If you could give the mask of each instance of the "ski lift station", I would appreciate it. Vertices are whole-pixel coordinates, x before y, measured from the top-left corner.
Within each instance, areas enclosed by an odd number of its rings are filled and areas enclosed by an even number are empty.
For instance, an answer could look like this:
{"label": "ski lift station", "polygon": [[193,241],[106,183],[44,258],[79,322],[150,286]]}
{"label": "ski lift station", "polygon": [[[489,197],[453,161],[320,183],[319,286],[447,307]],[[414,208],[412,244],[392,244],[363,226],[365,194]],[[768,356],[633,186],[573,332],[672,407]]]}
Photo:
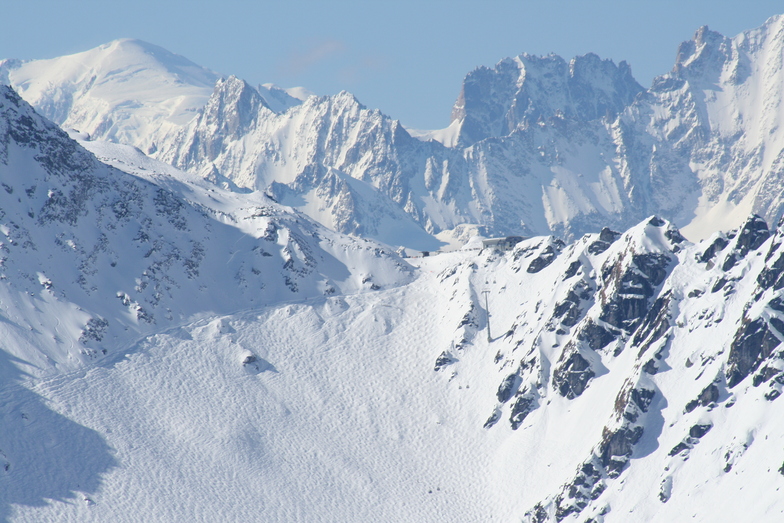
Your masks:
{"label": "ski lift station", "polygon": [[505,236],[507,237],[490,238],[482,240],[482,248],[492,248],[504,251],[512,250],[516,244],[528,238],[519,236],[518,236]]}

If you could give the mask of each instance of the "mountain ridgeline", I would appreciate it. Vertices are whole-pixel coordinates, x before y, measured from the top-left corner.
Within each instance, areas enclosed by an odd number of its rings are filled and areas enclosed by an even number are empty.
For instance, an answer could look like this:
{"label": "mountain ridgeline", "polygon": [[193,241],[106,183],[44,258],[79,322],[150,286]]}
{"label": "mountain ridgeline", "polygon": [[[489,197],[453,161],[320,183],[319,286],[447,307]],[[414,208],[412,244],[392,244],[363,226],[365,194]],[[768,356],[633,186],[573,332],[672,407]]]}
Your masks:
{"label": "mountain ridgeline", "polygon": [[[237,190],[262,191],[338,231],[422,249],[437,247],[436,234],[455,235],[460,225],[477,225],[488,235],[553,233],[571,239],[606,226],[624,230],[652,213],[668,218],[692,238],[704,238],[718,228],[736,228],[750,212],[775,222],[784,208],[780,193],[784,135],[777,123],[784,113],[780,57],[784,46],[784,17],[775,16],[760,27],[729,39],[704,27],[679,47],[673,71],[656,78],[648,90],[637,84],[627,63],[617,64],[590,54],[567,61],[555,55],[540,57],[525,54],[467,74],[447,130],[413,135],[399,122],[361,105],[351,94],[301,98],[273,86],[255,88],[235,76],[214,81],[217,75],[147,43],[124,40],[72,57],[30,62],[7,60],[0,65],[0,76],[40,111],[55,122],[88,133],[94,139],[114,140],[133,145],[157,158]],[[117,74],[116,64],[133,64],[133,72]],[[407,234],[396,234],[391,222],[404,223]]]}

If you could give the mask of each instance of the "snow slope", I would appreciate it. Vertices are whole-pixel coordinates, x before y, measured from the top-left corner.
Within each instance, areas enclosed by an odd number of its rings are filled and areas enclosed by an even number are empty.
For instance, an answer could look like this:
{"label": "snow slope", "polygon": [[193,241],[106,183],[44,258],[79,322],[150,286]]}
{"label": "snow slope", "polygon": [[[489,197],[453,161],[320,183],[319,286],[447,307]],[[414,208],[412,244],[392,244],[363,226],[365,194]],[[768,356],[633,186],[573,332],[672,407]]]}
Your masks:
{"label": "snow slope", "polygon": [[[395,284],[408,278],[406,264],[373,242],[344,239],[258,194],[247,196],[231,193],[148,158],[129,146],[93,143],[94,150],[134,176],[101,163],[50,122],[40,117],[8,87],[2,87],[0,102],[0,180],[0,222],[2,262],[0,276],[0,313],[7,320],[0,325],[4,338],[15,340],[11,354],[31,366],[24,371],[38,375],[73,368],[98,357],[123,340],[208,312],[233,311],[261,303]],[[376,272],[366,270],[369,258]]]}
{"label": "snow slope", "polygon": [[[736,520],[777,521],[784,511],[781,498],[784,427],[779,416],[782,364],[779,337],[781,231],[770,234],[758,218],[718,242],[690,245],[668,224],[654,217],[621,235],[610,231],[565,245],[545,236],[524,241],[511,252],[465,250],[411,261],[418,267],[416,279],[406,285],[370,293],[318,297],[205,318],[157,332],[80,370],[30,382],[30,394],[93,438],[100,452],[64,449],[51,459],[58,463],[83,463],[72,475],[56,475],[52,482],[63,495],[44,505],[15,501],[9,513],[13,521],[249,520],[262,521],[478,521],[610,521]],[[7,480],[24,481],[15,470],[27,423],[36,424],[35,402],[24,398],[9,402],[6,423],[20,432],[13,445],[4,447],[10,465]],[[755,322],[769,341],[751,368],[737,365],[760,346],[746,341]],[[487,336],[482,290],[490,290],[491,341]],[[57,446],[58,428],[45,431]],[[729,281],[712,292],[723,275]],[[52,455],[41,442],[42,456]]]}

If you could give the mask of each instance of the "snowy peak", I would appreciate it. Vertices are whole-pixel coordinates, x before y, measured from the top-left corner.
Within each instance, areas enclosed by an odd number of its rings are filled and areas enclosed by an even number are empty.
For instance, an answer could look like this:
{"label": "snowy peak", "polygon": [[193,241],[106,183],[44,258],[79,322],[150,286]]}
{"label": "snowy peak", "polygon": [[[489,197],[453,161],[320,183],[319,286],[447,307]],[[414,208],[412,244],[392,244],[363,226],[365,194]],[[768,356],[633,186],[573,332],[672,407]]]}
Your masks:
{"label": "snowy peak", "polygon": [[318,97],[312,96],[280,113],[273,112],[258,92],[241,80],[231,78],[217,83],[215,91],[204,109],[159,156],[181,169],[188,169],[211,179],[229,181],[243,190],[264,192],[280,203],[298,208],[320,222],[339,232],[366,236],[391,244],[431,250],[441,243],[423,230],[420,213],[425,204],[412,196],[412,183],[422,163],[422,153],[432,147],[412,138],[399,123],[378,111],[366,108],[350,93],[344,91],[333,96]]}
{"label": "snowy peak", "polygon": [[100,46],[95,50],[95,54],[100,55],[100,64],[102,69],[118,65],[131,70],[133,65],[149,67],[154,70],[167,73],[177,81],[185,84],[206,87],[210,87],[214,84],[216,77],[215,73],[196,64],[183,56],[171,52],[159,46],[137,39],[119,39],[104,45]]}
{"label": "snowy peak", "polygon": [[302,88],[295,88],[285,89],[270,83],[266,83],[257,87],[257,89],[269,107],[277,113],[282,113],[290,108],[300,104],[306,99],[316,95]]}
{"label": "snowy peak", "polygon": [[95,138],[135,144],[146,150],[155,148],[155,135],[159,136],[187,122],[206,101],[217,78],[216,74],[160,47],[139,40],[124,39],[111,42],[88,51],[52,59],[25,61],[4,61],[0,67],[0,78],[5,80],[42,114],[61,126],[75,128],[88,133]]}
{"label": "snowy peak", "polygon": [[696,237],[706,237],[718,227],[727,229],[738,227],[749,213],[757,213],[770,222],[778,221],[784,207],[780,191],[775,188],[781,185],[781,154],[784,149],[784,131],[780,124],[784,116],[784,71],[781,58],[784,54],[784,17],[775,16],[759,27],[729,39],[702,26],[692,40],[681,43],[674,71],[656,79],[648,97],[634,108],[653,112],[648,129],[664,145],[660,149],[670,166],[679,164],[701,187],[701,195],[691,224],[683,230]]}
{"label": "snowy peak", "polygon": [[699,29],[691,40],[682,43],[679,47],[673,72],[679,77],[692,83],[695,88],[710,89],[722,84],[733,90],[750,80],[752,84],[756,84],[755,76],[775,75],[781,68],[781,53],[784,48],[784,16],[773,16],[758,28],[746,31],[733,38],[729,38],[704,26]]}
{"label": "snowy peak", "polygon": [[674,70],[680,77],[707,83],[719,81],[722,72],[728,62],[734,62],[738,64],[737,50],[731,39],[717,32],[711,30],[706,26],[702,26],[695,34],[693,39],[682,43],[678,49]]}
{"label": "snowy peak", "polygon": [[542,57],[524,54],[512,59],[501,60],[493,69],[481,67],[466,75],[460,95],[452,111],[452,120],[462,120],[460,144],[469,145],[487,137],[507,135],[521,124],[557,116],[586,120],[592,120],[620,112],[643,89],[632,77],[630,67],[624,62],[616,66],[611,60],[603,60],[593,53],[577,57],[568,63],[556,54]]}
{"label": "snowy peak", "polygon": [[[338,231],[392,241],[373,208],[385,208],[383,215],[400,217],[431,239],[405,245],[434,248],[433,236],[467,224],[491,235],[556,234],[568,239],[608,226],[622,231],[653,213],[675,222],[690,238],[705,238],[719,228],[735,228],[752,212],[774,222],[784,208],[781,180],[784,144],[784,78],[780,62],[784,47],[783,17],[774,17],[760,28],[729,39],[704,27],[681,47],[674,70],[658,79],[647,92],[633,78],[629,66],[587,54],[568,61],[559,57],[522,55],[500,61],[494,68],[481,67],[467,75],[448,130],[416,134],[423,140],[414,139],[398,122],[360,104],[349,92],[320,98],[267,85],[257,89],[234,77],[221,80],[213,90],[192,78],[180,86],[169,79],[187,76],[188,65],[138,41],[118,41],[93,51],[93,55],[125,55],[135,67],[115,74],[128,80],[112,87],[113,100],[98,99],[96,86],[73,87],[69,75],[60,75],[56,58],[40,76],[52,86],[30,77],[29,94],[50,88],[60,93],[54,105],[66,113],[58,122],[99,138],[132,144],[151,155],[225,186],[244,191],[263,191]],[[6,60],[0,70],[10,80],[27,65]],[[188,111],[171,111],[175,106],[191,100]],[[184,96],[190,88],[199,90],[199,98]],[[50,111],[49,100],[39,100],[41,108]],[[130,94],[135,88],[148,98]]]}
{"label": "snowy peak", "polygon": [[[258,92],[246,82],[231,75],[228,79],[219,79],[210,98],[199,116],[200,124],[215,129],[218,134],[235,139],[248,132],[262,107],[268,108],[267,104]],[[211,154],[207,154],[210,159],[215,157]]]}

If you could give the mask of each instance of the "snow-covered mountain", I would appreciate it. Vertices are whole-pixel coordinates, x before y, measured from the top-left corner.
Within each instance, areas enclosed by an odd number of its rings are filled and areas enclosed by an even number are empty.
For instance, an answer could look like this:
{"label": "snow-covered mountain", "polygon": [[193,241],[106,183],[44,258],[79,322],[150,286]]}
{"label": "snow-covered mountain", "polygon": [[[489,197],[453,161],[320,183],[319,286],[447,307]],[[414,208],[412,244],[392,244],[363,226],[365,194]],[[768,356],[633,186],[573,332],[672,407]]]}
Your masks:
{"label": "snow-covered mountain", "polygon": [[[784,224],[771,232],[761,218],[752,215],[740,228],[692,245],[673,225],[653,215],[622,234],[606,228],[568,244],[552,236],[524,239],[510,251],[467,249],[403,261],[370,243],[333,234],[267,199],[248,206],[259,195],[226,191],[148,158],[132,147],[89,141],[80,142],[113,168],[103,165],[5,89],[3,103],[3,135],[4,224],[8,237],[2,282],[3,358],[0,515],[11,521],[259,520],[264,521],[571,521],[778,520],[784,515],[781,392],[784,385],[784,304]],[[80,349],[78,362],[51,348],[58,344]]]}
{"label": "snow-covered mountain", "polygon": [[783,210],[781,195],[784,136],[780,127],[784,111],[784,16],[774,16],[758,29],[747,31],[731,39],[702,27],[692,40],[681,45],[673,72],[657,79],[650,91],[651,97],[645,110],[651,114],[648,121],[649,132],[671,148],[681,164],[687,165],[693,180],[700,186],[694,211],[696,217],[685,230],[699,236],[708,235],[717,224],[726,227],[737,225],[739,217],[754,211],[770,221],[777,221]]}
{"label": "snow-covered mountain", "polygon": [[[38,115],[8,87],[2,87],[0,102],[0,179],[0,230],[3,235],[0,313],[7,320],[0,325],[4,338],[17,340],[11,354],[33,366],[35,374],[73,368],[129,341],[129,337],[185,321],[196,314],[228,312],[260,304],[388,285],[407,279],[406,264],[369,241],[344,239],[259,194],[239,196],[148,158],[132,147],[84,141],[94,152],[126,172],[101,163],[58,128]],[[366,269],[370,257],[375,273]]]}
{"label": "snow-covered mountain", "polygon": [[[190,122],[173,121],[150,158],[134,145],[136,129],[171,116],[151,97],[149,120],[126,120],[123,133],[98,139],[82,124],[68,134],[40,115],[8,86],[0,89],[0,519],[11,521],[492,521],[780,521],[784,516],[784,402],[784,225],[746,211],[778,212],[778,120],[784,17],[775,17],[760,28],[730,40],[705,29],[681,47],[676,68],[643,91],[626,67],[589,55],[570,61],[524,56],[469,74],[451,128],[430,141],[413,137],[400,123],[362,105],[348,93],[327,97],[219,78]],[[460,250],[405,260],[366,237],[429,248],[437,233],[478,223],[487,232],[562,231],[521,240],[511,249],[481,248],[477,237]],[[678,222],[702,236],[715,224],[732,224],[743,211],[744,220],[695,244],[680,234]],[[26,66],[5,62],[8,81]],[[28,93],[40,90],[31,74]]]}
{"label": "snow-covered mountain", "polygon": [[[394,120],[364,108],[347,94],[317,99],[282,114],[257,114],[258,123],[241,138],[208,126],[203,116],[190,124],[178,142],[161,157],[184,169],[213,170],[243,187],[270,191],[328,225],[344,232],[369,234],[391,242],[377,232],[361,202],[370,198],[374,207],[398,206],[431,235],[451,230],[462,224],[481,224],[489,234],[538,233],[551,232],[571,238],[607,225],[623,229],[653,213],[668,217],[698,239],[722,227],[737,227],[751,211],[775,221],[784,209],[780,200],[778,159],[784,150],[777,123],[781,118],[781,70],[784,18],[774,16],[760,28],[729,39],[703,28],[680,48],[674,71],[656,79],[649,91],[636,84],[626,63],[618,65],[590,54],[567,62],[557,56],[539,57],[524,55],[499,62],[493,69],[479,68],[467,76],[443,144],[433,140],[419,146]],[[341,186],[333,177],[365,181],[370,192],[364,197]],[[194,144],[211,143],[212,150],[196,153]],[[242,111],[241,104],[223,104],[225,108]],[[226,93],[217,89],[212,97],[225,99]]]}
{"label": "snow-covered mountain", "polygon": [[[275,113],[256,89],[235,76],[218,82],[215,91],[202,111],[166,149],[162,148],[157,158],[227,186],[264,192],[280,202],[297,208],[334,230],[379,239],[393,245],[405,244],[418,249],[434,249],[440,244],[422,229],[420,214],[426,203],[417,198],[420,172],[432,146],[411,137],[398,122],[363,106],[350,94],[345,92],[329,97],[311,97],[282,113]],[[462,200],[467,205],[471,202],[468,196]]]}
{"label": "snow-covered mountain", "polygon": [[[784,147],[777,122],[781,119],[781,70],[784,18],[777,15],[759,28],[730,39],[702,27],[692,40],[681,45],[673,71],[655,79],[652,88],[645,90],[632,77],[630,67],[589,54],[567,61],[555,55],[539,57],[524,54],[468,73],[452,113],[453,123],[443,131],[409,133],[399,122],[363,106],[348,92],[320,98],[267,85],[257,89],[234,77],[223,78],[211,89],[216,76],[148,44],[122,40],[83,54],[90,72],[72,73],[77,56],[21,64],[6,60],[0,74],[27,99],[55,121],[102,138],[137,146],[155,157],[233,189],[264,192],[336,230],[420,249],[436,248],[438,234],[455,235],[465,226],[477,226],[489,235],[553,233],[571,239],[608,225],[623,230],[653,213],[667,217],[696,239],[722,228],[736,228],[751,211],[775,221],[784,209],[779,194],[779,159]],[[105,100],[90,78],[107,78],[107,92],[122,93]],[[115,75],[125,80],[122,91],[112,82]],[[172,113],[172,100],[188,101]],[[117,69],[113,63],[142,65]]]}
{"label": "snow-covered mountain", "polygon": [[10,85],[41,114],[65,128],[75,128],[90,135],[95,139],[108,140],[135,145],[145,151],[153,152],[166,135],[189,121],[206,102],[218,77],[216,74],[160,47],[139,40],[121,39],[82,53],[45,60],[18,61],[13,59],[0,61],[0,82]]}

